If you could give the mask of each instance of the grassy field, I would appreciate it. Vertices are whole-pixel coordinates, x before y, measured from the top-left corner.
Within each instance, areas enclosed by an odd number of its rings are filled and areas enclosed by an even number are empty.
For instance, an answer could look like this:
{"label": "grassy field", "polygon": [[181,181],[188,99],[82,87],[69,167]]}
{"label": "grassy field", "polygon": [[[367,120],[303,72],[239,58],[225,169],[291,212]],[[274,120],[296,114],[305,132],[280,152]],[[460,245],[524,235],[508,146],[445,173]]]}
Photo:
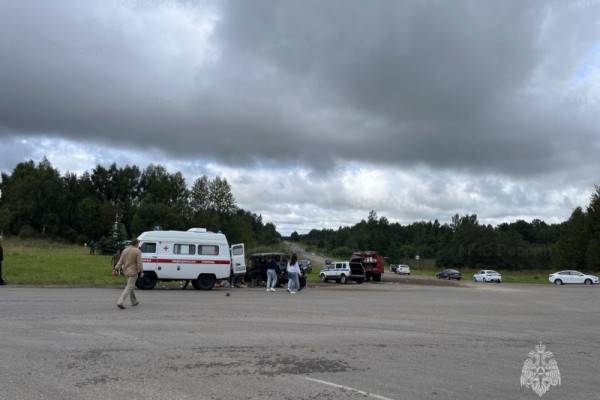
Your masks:
{"label": "grassy field", "polygon": [[[125,283],[125,277],[111,277],[111,256],[91,255],[85,247],[68,244],[51,242],[43,240],[24,240],[17,238],[4,238],[3,243],[5,258],[3,265],[3,276],[9,284],[94,286],[121,285]],[[523,283],[538,283],[545,284],[549,283],[547,278],[550,271],[501,271],[504,282]],[[421,268],[411,267],[413,275],[434,276],[439,269],[432,266]],[[313,264],[313,271],[308,277],[308,282],[314,283],[319,281],[320,266]],[[274,249],[269,248],[251,249],[247,253],[267,251],[287,251],[283,244]],[[477,269],[462,268],[463,279],[470,280]],[[391,274],[387,266],[385,274]]]}
{"label": "grassy field", "polygon": [[[111,256],[97,255],[90,255],[88,249],[82,246],[42,240],[22,239],[13,237],[3,239],[4,257],[3,268],[3,277],[10,284],[45,285],[92,286],[124,285],[126,281],[124,277],[111,277]],[[287,246],[280,244],[273,247],[263,247],[246,250],[247,254],[259,252],[287,251]],[[161,285],[176,286],[181,283],[174,282],[170,283],[161,283]]]}
{"label": "grassy field", "polygon": [[[538,271],[534,270],[522,271],[508,271],[498,270],[502,275],[503,282],[516,283],[528,283],[549,284],[548,277],[549,273],[556,271]],[[413,275],[434,276],[441,269],[429,268],[411,268],[411,272]],[[461,268],[460,271],[464,280],[472,280],[472,275],[481,269]]]}
{"label": "grassy field", "polygon": [[9,284],[32,284],[102,286],[106,285],[123,284],[126,280],[122,277],[112,278],[111,273],[111,256],[89,255],[88,249],[82,246],[38,240],[11,238],[4,238],[3,243],[4,253],[3,276]]}

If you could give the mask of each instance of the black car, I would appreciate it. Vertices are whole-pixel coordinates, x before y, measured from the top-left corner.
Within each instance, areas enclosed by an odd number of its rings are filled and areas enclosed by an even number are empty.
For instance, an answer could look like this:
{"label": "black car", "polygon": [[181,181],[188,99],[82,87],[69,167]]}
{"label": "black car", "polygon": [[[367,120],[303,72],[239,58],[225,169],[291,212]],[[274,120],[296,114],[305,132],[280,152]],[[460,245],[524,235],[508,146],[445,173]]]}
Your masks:
{"label": "black car", "polygon": [[[278,252],[272,252],[270,253],[255,253],[250,255],[250,264],[245,275],[245,282],[253,287],[266,285],[267,277],[266,268],[269,258],[273,258],[278,263],[280,270],[277,281],[277,286],[287,285],[288,279],[286,270],[288,262],[290,258],[289,254]],[[299,278],[301,290],[306,286],[306,281],[305,270],[301,268],[302,273]]]}
{"label": "black car", "polygon": [[462,278],[461,273],[458,271],[454,269],[446,269],[442,271],[441,271],[436,274],[437,279],[447,279],[452,280],[450,279],[461,280]]}

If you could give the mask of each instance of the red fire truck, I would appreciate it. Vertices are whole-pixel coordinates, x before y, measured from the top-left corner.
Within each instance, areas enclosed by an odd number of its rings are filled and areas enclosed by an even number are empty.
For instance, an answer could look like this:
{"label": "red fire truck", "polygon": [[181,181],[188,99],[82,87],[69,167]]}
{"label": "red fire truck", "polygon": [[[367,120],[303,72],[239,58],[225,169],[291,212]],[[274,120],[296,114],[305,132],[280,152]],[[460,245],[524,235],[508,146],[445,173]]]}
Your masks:
{"label": "red fire truck", "polygon": [[376,282],[382,281],[380,280],[384,272],[384,260],[383,256],[379,255],[377,251],[369,251],[355,251],[352,253],[351,262],[361,262],[364,268],[365,272],[365,277],[367,281],[371,279]]}

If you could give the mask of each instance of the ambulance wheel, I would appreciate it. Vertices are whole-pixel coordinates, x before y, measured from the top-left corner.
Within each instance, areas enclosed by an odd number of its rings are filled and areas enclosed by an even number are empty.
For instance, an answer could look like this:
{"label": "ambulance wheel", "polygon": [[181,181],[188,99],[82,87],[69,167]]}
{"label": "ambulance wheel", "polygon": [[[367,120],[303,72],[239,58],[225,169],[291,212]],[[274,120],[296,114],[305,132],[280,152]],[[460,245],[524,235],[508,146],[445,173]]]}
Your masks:
{"label": "ambulance wheel", "polygon": [[196,280],[196,284],[195,288],[202,290],[209,290],[213,288],[216,282],[216,279],[214,275],[208,274],[200,274]]}
{"label": "ambulance wheel", "polygon": [[136,285],[139,289],[144,290],[149,290],[153,289],[156,285],[158,280],[156,274],[153,272],[144,272],[144,274],[142,278],[138,278],[136,281]]}

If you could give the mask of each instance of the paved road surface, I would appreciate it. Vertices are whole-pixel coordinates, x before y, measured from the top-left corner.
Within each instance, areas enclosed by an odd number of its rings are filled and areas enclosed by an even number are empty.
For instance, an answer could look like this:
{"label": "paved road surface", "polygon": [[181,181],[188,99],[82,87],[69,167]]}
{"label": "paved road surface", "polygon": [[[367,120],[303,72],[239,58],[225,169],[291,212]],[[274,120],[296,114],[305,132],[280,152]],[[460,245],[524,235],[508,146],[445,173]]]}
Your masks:
{"label": "paved road surface", "polygon": [[[416,286],[389,283],[377,284],[320,286],[292,295],[283,292],[267,293],[260,289],[234,289],[227,298],[225,288],[206,292],[191,290],[159,290],[138,293],[142,305],[120,312],[114,305],[119,289],[51,289],[0,287],[0,399],[100,400],[121,399],[395,399],[537,399],[533,392],[520,387],[521,367],[529,351],[542,340],[555,355],[562,375],[562,386],[551,389],[543,399],[599,399],[598,380],[600,374],[599,312],[600,288],[521,285],[481,285],[477,288]],[[348,388],[374,394],[364,395]]]}

